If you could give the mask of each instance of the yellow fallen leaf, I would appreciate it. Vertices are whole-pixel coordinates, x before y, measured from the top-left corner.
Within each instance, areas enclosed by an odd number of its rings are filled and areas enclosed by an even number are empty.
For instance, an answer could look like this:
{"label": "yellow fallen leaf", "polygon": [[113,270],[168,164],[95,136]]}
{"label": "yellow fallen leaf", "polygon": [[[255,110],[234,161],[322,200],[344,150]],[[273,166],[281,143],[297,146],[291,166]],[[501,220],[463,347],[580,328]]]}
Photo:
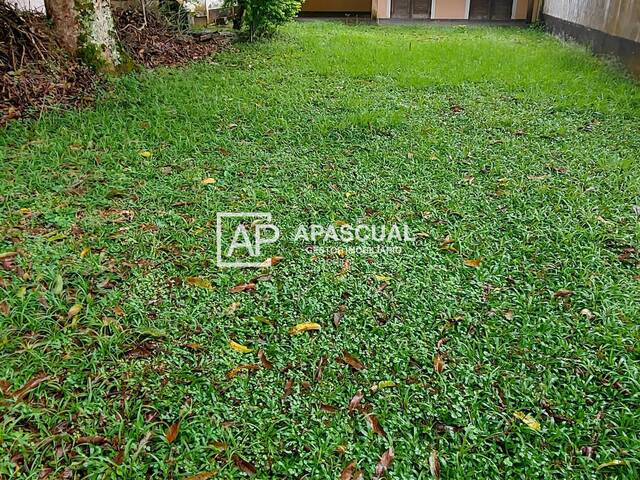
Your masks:
{"label": "yellow fallen leaf", "polygon": [[382,389],[388,388],[392,388],[397,386],[395,382],[390,380],[386,380],[388,381],[381,381],[376,384],[374,384],[371,388],[372,391],[375,392]]}
{"label": "yellow fallen leaf", "polygon": [[207,480],[217,475],[217,471],[208,471],[204,472],[201,472],[197,474],[188,477],[184,480]]}
{"label": "yellow fallen leaf", "polygon": [[90,247],[84,247],[80,254],[80,258],[83,258],[87,256],[91,251]]}
{"label": "yellow fallen leaf", "polygon": [[216,181],[214,178],[210,177],[203,179],[201,183],[204,185],[207,185],[215,183]]}
{"label": "yellow fallen leaf", "polygon": [[294,326],[289,330],[290,335],[295,335],[306,331],[313,330],[320,330],[321,328],[320,324],[312,322],[308,322],[304,323],[301,323]]}
{"label": "yellow fallen leaf", "polygon": [[391,277],[386,275],[381,275],[375,274],[374,277],[378,282],[387,282],[391,280]]}
{"label": "yellow fallen leaf", "polygon": [[145,158],[149,158],[154,154],[150,151],[144,150],[139,152],[139,155]]}
{"label": "yellow fallen leaf", "polygon": [[481,259],[479,258],[475,259],[465,259],[463,262],[465,266],[476,268],[480,266],[481,262]]}
{"label": "yellow fallen leaf", "polygon": [[232,349],[242,353],[249,353],[253,350],[245,346],[234,341],[229,341],[229,345]]}
{"label": "yellow fallen leaf", "polygon": [[206,279],[205,279],[198,277],[187,277],[186,281],[188,284],[202,288],[209,289],[213,288],[210,282]]}
{"label": "yellow fallen leaf", "polygon": [[541,429],[540,423],[531,416],[520,411],[516,411],[513,415],[520,420],[531,429],[535,431],[540,431]]}
{"label": "yellow fallen leaf", "polygon": [[626,465],[626,462],[623,460],[619,460],[617,459],[612,461],[601,464],[595,469],[598,471],[606,467],[617,466]]}
{"label": "yellow fallen leaf", "polygon": [[71,318],[77,315],[82,309],[82,305],[80,304],[74,304],[69,310],[67,314],[67,318]]}

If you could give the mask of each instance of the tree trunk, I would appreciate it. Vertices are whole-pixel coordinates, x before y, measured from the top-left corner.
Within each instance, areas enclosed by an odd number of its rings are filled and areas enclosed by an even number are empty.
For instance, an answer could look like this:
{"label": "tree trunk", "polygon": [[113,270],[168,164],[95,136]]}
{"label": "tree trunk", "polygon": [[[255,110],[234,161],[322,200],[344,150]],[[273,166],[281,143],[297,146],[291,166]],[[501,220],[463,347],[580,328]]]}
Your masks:
{"label": "tree trunk", "polygon": [[70,53],[78,56],[86,63],[99,71],[115,73],[130,65],[130,61],[119,45],[117,38],[109,0],[46,0],[47,13],[53,21],[57,37],[61,45]]}

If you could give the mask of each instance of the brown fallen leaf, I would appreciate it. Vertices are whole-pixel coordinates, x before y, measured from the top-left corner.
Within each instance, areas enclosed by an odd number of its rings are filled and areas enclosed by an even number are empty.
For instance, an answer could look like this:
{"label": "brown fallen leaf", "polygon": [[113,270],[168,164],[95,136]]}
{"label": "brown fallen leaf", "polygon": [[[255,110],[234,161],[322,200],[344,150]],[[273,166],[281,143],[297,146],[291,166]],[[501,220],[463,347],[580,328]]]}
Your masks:
{"label": "brown fallen leaf", "polygon": [[232,457],[233,461],[238,468],[245,473],[252,476],[256,474],[257,470],[255,466],[235,453]]}
{"label": "brown fallen leaf", "polygon": [[371,480],[380,480],[388,469],[394,458],[394,452],[392,447],[388,447],[390,448],[384,452],[380,458],[379,462],[376,466],[374,475]]}
{"label": "brown fallen leaf", "polygon": [[440,463],[437,450],[432,449],[429,459],[430,472],[433,478],[437,480],[440,479],[441,470]]}
{"label": "brown fallen leaf", "polygon": [[320,324],[312,322],[304,322],[306,323],[301,323],[294,326],[290,328],[289,333],[293,335],[299,334],[307,331],[316,330],[320,330],[321,328]]}
{"label": "brown fallen leaf", "polygon": [[10,308],[9,304],[5,301],[1,301],[3,302],[0,302],[0,313],[5,316],[8,316],[10,312]]}
{"label": "brown fallen leaf", "polygon": [[573,291],[566,289],[560,289],[553,294],[554,298],[563,298],[571,296],[573,293]]}
{"label": "brown fallen leaf", "polygon": [[318,361],[315,377],[315,382],[320,382],[322,378],[324,369],[327,363],[327,358],[323,356],[321,356]]}
{"label": "brown fallen leaf", "polygon": [[480,266],[482,258],[477,258],[475,259],[466,259],[463,261],[464,265],[470,267],[477,268]]}
{"label": "brown fallen leaf", "polygon": [[352,398],[349,403],[348,407],[348,411],[351,412],[358,409],[361,401],[364,397],[362,390],[359,390]]}
{"label": "brown fallen leaf", "polygon": [[213,184],[217,181],[215,179],[211,177],[206,177],[208,178],[204,178],[201,183],[204,185],[208,185]]}
{"label": "brown fallen leaf", "polygon": [[365,368],[363,363],[355,357],[345,350],[341,356],[336,359],[338,362],[343,363],[348,365],[357,371],[361,370]]}
{"label": "brown fallen leaf", "polygon": [[284,399],[290,395],[292,391],[293,384],[293,380],[292,378],[288,378],[285,384],[284,391],[282,398],[283,399]]}
{"label": "brown fallen leaf", "polygon": [[348,259],[345,259],[343,263],[343,265],[341,269],[337,274],[337,276],[343,276],[348,272],[350,267],[350,263]]}
{"label": "brown fallen leaf", "polygon": [[438,373],[442,373],[445,367],[445,363],[443,359],[440,354],[436,354],[434,357],[433,362],[434,370]]}
{"label": "brown fallen leaf", "polygon": [[217,471],[208,471],[206,472],[201,472],[197,474],[188,477],[183,480],[207,480],[217,475]]}
{"label": "brown fallen leaf", "polygon": [[256,286],[256,284],[254,283],[249,282],[245,283],[239,284],[229,289],[230,293],[238,293],[246,291],[254,291]]}
{"label": "brown fallen leaf", "polygon": [[180,426],[180,422],[179,420],[173,424],[167,429],[165,433],[165,437],[168,442],[169,443],[173,443],[176,439],[178,435]]}
{"label": "brown fallen leaf", "polygon": [[374,432],[375,433],[383,437],[387,436],[384,430],[381,426],[376,416],[372,414],[369,414],[365,417],[367,422]]}
{"label": "brown fallen leaf", "polygon": [[340,480],[352,480],[354,471],[356,466],[356,461],[352,461],[343,469],[340,476]]}
{"label": "brown fallen leaf", "polygon": [[191,276],[186,278],[186,282],[190,285],[195,286],[206,289],[211,289],[213,288],[210,282],[206,279],[199,277],[195,277]]}
{"label": "brown fallen leaf", "polygon": [[76,445],[84,444],[99,445],[110,444],[111,442],[107,438],[100,436],[82,436],[74,440]]}
{"label": "brown fallen leaf", "polygon": [[284,258],[285,257],[279,256],[274,256],[269,258],[262,262],[259,266],[259,268],[268,268],[272,266],[274,266],[281,262]]}
{"label": "brown fallen leaf", "polygon": [[13,395],[15,398],[20,399],[24,398],[29,392],[50,378],[50,376],[42,373],[35,376],[26,382],[24,386],[14,392]]}
{"label": "brown fallen leaf", "polygon": [[326,404],[321,404],[320,407],[321,410],[326,412],[329,413],[336,413],[338,410],[338,408],[332,405]]}
{"label": "brown fallen leaf", "polygon": [[338,327],[340,324],[345,315],[346,309],[346,305],[340,305],[337,310],[333,315],[333,322],[335,327]]}
{"label": "brown fallen leaf", "polygon": [[226,377],[228,379],[232,379],[238,375],[238,374],[244,370],[250,371],[251,370],[255,370],[259,369],[259,366],[254,364],[243,364],[233,368],[227,372]]}
{"label": "brown fallen leaf", "polygon": [[263,367],[266,369],[272,369],[274,365],[270,362],[266,356],[265,352],[263,349],[259,349],[258,352],[258,356],[261,362]]}
{"label": "brown fallen leaf", "polygon": [[198,351],[203,349],[203,345],[198,343],[189,343],[184,345],[187,348],[194,351]]}

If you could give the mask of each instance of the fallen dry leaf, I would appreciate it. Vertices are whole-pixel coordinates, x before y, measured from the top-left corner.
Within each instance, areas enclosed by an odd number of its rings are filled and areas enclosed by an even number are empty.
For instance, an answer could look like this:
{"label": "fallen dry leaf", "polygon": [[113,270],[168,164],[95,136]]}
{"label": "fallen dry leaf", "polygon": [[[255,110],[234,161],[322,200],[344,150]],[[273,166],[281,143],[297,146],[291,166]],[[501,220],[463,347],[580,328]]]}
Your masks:
{"label": "fallen dry leaf", "polygon": [[372,429],[375,433],[385,438],[386,434],[386,433],[380,424],[379,421],[376,416],[372,414],[369,414],[365,417],[368,424]]}
{"label": "fallen dry leaf", "polygon": [[475,259],[466,259],[463,261],[464,265],[470,267],[477,268],[480,266],[482,258],[477,258]]}
{"label": "fallen dry leaf", "polygon": [[111,444],[110,440],[104,437],[100,436],[82,436],[75,439],[74,443],[77,445],[85,444],[98,445]]}
{"label": "fallen dry leaf", "polygon": [[80,304],[76,304],[72,306],[67,313],[67,318],[69,319],[75,316],[82,310],[83,306]]}
{"label": "fallen dry leaf", "polygon": [[513,412],[513,416],[520,420],[531,429],[535,431],[540,431],[541,429],[540,423],[531,416],[520,411]]}
{"label": "fallen dry leaf", "polygon": [[348,407],[348,411],[351,412],[355,410],[359,409],[360,403],[364,396],[363,392],[360,389],[352,398],[349,403]]}
{"label": "fallen dry leaf", "polygon": [[229,289],[230,293],[238,293],[246,291],[251,291],[255,290],[256,284],[252,282],[249,282],[245,283],[239,284]]}
{"label": "fallen dry leaf", "polygon": [[85,257],[92,252],[90,247],[85,247],[85,249],[84,247],[80,253],[80,258],[84,258]]}
{"label": "fallen dry leaf", "polygon": [[284,399],[290,395],[292,391],[293,385],[293,379],[289,378],[286,382],[285,384],[284,391],[282,398],[283,399]]}
{"label": "fallen dry leaf", "polygon": [[317,323],[311,322],[304,322],[306,323],[301,323],[294,326],[290,328],[289,333],[293,335],[299,334],[307,331],[316,330],[321,330],[321,325]]}
{"label": "fallen dry leaf", "polygon": [[230,348],[241,353],[249,353],[253,351],[253,350],[243,345],[231,340],[229,343]]}
{"label": "fallen dry leaf", "polygon": [[336,360],[341,363],[347,364],[355,370],[359,371],[365,368],[363,363],[358,359],[345,350],[342,355],[342,356],[337,358]]}
{"label": "fallen dry leaf", "polygon": [[5,316],[8,316],[10,312],[10,308],[9,304],[5,301],[1,301],[3,302],[0,302],[0,313]]}
{"label": "fallen dry leaf", "polygon": [[201,472],[197,474],[188,477],[183,480],[207,480],[217,475],[217,471],[208,471],[206,472]]}
{"label": "fallen dry leaf", "polygon": [[394,452],[392,447],[391,447],[383,453],[377,465],[376,466],[374,475],[371,480],[380,480],[388,469],[394,458]]}
{"label": "fallen dry leaf", "polygon": [[443,359],[440,354],[436,354],[434,357],[433,362],[434,370],[438,373],[442,373],[445,367],[445,363]]}
{"label": "fallen dry leaf", "polygon": [[273,256],[260,263],[259,268],[268,268],[272,266],[274,266],[281,262],[284,258],[285,257],[279,256]]}
{"label": "fallen dry leaf", "polygon": [[255,370],[259,369],[259,366],[254,364],[243,364],[233,368],[227,372],[226,377],[228,379],[232,379],[244,370],[250,371],[251,370]]}
{"label": "fallen dry leaf", "polygon": [[338,327],[340,324],[345,315],[346,309],[346,305],[340,305],[337,310],[333,315],[333,322],[335,327]]}
{"label": "fallen dry leaf", "polygon": [[509,311],[505,312],[504,317],[505,319],[510,321],[513,320],[514,316],[514,312],[511,310],[507,310]]}
{"label": "fallen dry leaf", "polygon": [[321,356],[318,361],[315,377],[315,382],[320,382],[322,378],[324,369],[327,363],[327,358],[323,356]]}
{"label": "fallen dry leaf", "polygon": [[25,383],[25,385],[13,393],[13,396],[18,399],[22,399],[29,392],[50,378],[47,374],[42,373],[35,376]]}
{"label": "fallen dry leaf", "polygon": [[201,183],[204,185],[208,185],[213,184],[217,181],[214,178],[210,177],[203,179]]}
{"label": "fallen dry leaf", "polygon": [[580,314],[588,319],[593,319],[594,317],[593,313],[588,309],[587,308],[583,308],[580,312]]}
{"label": "fallen dry leaf", "polygon": [[433,478],[437,480],[440,478],[440,463],[437,450],[433,449],[430,455],[429,460],[430,472]]}
{"label": "fallen dry leaf", "polygon": [[273,368],[273,364],[269,361],[263,349],[259,349],[258,352],[258,356],[261,362],[263,367],[266,369],[271,369]]}
{"label": "fallen dry leaf", "polygon": [[340,476],[340,480],[351,480],[353,479],[353,475],[356,465],[356,461],[352,461],[343,469]]}
{"label": "fallen dry leaf", "polygon": [[617,459],[604,463],[600,464],[596,469],[596,471],[598,471],[604,468],[615,466],[619,466],[626,465],[626,461]]}
{"label": "fallen dry leaf", "polygon": [[206,279],[204,279],[200,277],[195,277],[191,276],[186,278],[186,282],[190,285],[195,286],[206,289],[211,289],[213,288],[210,282]]}
{"label": "fallen dry leaf", "polygon": [[145,158],[150,158],[153,154],[152,152],[147,150],[144,150],[139,152],[139,155]]}
{"label": "fallen dry leaf", "polygon": [[566,289],[560,289],[553,294],[554,298],[563,298],[571,296],[573,293],[573,291]]}
{"label": "fallen dry leaf", "polygon": [[321,404],[320,407],[321,410],[326,412],[329,413],[336,413],[338,410],[338,408],[332,405],[326,404]]}
{"label": "fallen dry leaf", "polygon": [[235,453],[232,457],[233,461],[238,468],[245,473],[252,476],[256,474],[257,470],[255,466]]}
{"label": "fallen dry leaf", "polygon": [[350,263],[348,259],[345,259],[343,263],[343,265],[339,272],[338,271],[337,276],[343,276],[348,272],[350,267]]}
{"label": "fallen dry leaf", "polygon": [[180,425],[180,421],[177,421],[168,428],[165,433],[165,437],[168,442],[169,443],[173,443],[177,437],[179,432]]}
{"label": "fallen dry leaf", "polygon": [[390,380],[385,380],[387,381],[381,381],[375,384],[371,387],[372,392],[375,392],[382,389],[395,387],[397,386],[395,382]]}

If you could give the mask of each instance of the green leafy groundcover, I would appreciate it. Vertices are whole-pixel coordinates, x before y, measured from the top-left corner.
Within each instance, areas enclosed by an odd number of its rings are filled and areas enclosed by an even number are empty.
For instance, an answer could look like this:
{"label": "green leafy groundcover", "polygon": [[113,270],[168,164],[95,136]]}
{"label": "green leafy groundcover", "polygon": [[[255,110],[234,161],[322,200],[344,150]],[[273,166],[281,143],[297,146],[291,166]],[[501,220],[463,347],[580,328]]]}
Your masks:
{"label": "green leafy groundcover", "polygon": [[[618,70],[538,31],[505,28],[386,27],[309,23],[288,25],[274,41],[246,45],[183,69],[161,69],[120,78],[93,110],[47,114],[35,122],[14,123],[0,134],[2,219],[1,352],[0,475],[6,478],[187,478],[203,471],[219,477],[335,479],[352,462],[370,478],[378,473],[396,479],[442,478],[637,478],[640,422],[638,378],[640,179],[640,90]],[[283,260],[261,271],[215,268],[215,216],[219,212],[269,212],[285,236],[264,251]],[[290,236],[300,224],[408,224],[417,241],[400,243],[398,252],[377,254],[310,253]],[[294,336],[289,330],[300,323],[320,324]]]}

